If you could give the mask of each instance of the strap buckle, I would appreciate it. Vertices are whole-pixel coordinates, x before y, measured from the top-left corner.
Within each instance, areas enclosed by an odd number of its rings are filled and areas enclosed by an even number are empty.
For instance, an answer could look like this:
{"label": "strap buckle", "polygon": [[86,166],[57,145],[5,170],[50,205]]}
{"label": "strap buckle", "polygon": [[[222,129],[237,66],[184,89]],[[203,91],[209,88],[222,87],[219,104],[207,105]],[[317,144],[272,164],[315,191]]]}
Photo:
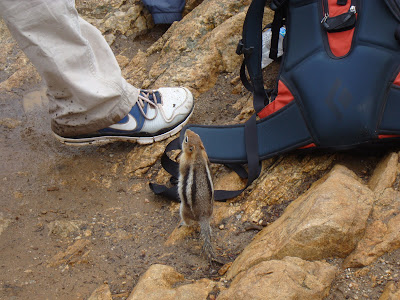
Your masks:
{"label": "strap buckle", "polygon": [[354,28],[356,21],[356,6],[352,5],[349,10],[349,11],[340,15],[333,17],[329,17],[329,13],[326,13],[321,21],[321,23],[326,31],[329,32],[339,32],[348,30]]}
{"label": "strap buckle", "polygon": [[242,54],[246,55],[250,55],[253,52],[254,48],[254,47],[245,48],[244,45],[242,38],[238,43],[236,51],[236,54],[240,55]]}
{"label": "strap buckle", "polygon": [[272,0],[270,4],[270,8],[274,11],[276,11],[283,7],[285,4],[286,6],[287,0]]}

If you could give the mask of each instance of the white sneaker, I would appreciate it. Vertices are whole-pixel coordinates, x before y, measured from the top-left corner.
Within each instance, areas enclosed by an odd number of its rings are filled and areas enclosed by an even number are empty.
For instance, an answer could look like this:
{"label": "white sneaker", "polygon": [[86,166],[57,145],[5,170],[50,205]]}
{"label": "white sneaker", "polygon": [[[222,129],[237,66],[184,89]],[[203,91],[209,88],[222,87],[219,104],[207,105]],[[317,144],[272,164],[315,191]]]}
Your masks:
{"label": "white sneaker", "polygon": [[188,121],[193,111],[194,105],[193,97],[190,91],[186,88],[177,87],[179,88],[160,88],[157,90],[140,90],[140,92],[138,100],[129,113],[121,121],[106,128],[97,131],[93,133],[74,137],[63,137],[54,133],[57,139],[66,144],[73,145],[103,144],[115,141],[133,141],[142,144],[149,144],[154,142],[163,140],[179,132]]}

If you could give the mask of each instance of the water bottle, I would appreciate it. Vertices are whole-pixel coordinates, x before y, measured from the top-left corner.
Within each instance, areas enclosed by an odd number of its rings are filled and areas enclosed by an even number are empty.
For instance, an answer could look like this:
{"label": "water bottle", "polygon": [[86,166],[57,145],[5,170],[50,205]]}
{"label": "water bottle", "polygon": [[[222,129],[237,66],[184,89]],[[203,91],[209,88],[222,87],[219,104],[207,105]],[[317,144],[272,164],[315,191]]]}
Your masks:
{"label": "water bottle", "polygon": [[[270,49],[271,45],[271,39],[272,35],[271,28],[268,28],[267,30],[262,33],[262,60],[261,65],[262,63],[262,68],[264,68],[272,62],[273,60],[269,58]],[[280,57],[283,53],[283,40],[286,33],[286,28],[281,26],[279,34],[278,47],[278,52],[277,57]]]}

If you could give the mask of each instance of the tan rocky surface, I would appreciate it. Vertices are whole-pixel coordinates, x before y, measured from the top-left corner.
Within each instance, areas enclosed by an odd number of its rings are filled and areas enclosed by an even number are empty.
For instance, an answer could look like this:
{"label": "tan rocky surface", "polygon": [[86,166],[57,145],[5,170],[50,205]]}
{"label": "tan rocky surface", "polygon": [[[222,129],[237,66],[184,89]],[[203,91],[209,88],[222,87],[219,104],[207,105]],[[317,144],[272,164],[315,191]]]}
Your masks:
{"label": "tan rocky surface", "polygon": [[[194,300],[207,299],[208,294],[212,291],[216,283],[210,280],[204,279],[199,280],[193,283],[183,284],[184,276],[176,271],[171,267],[162,265],[153,265],[142,276],[137,284],[128,298],[128,300],[137,300],[142,299],[157,300],[161,299],[170,300]],[[182,283],[181,285],[177,286],[178,283]]]}
{"label": "tan rocky surface", "polygon": [[395,282],[391,281],[386,286],[383,293],[379,299],[380,300],[393,300],[400,299],[400,287],[398,283],[396,284]]}
{"label": "tan rocky surface", "polygon": [[[69,148],[55,142],[50,131],[46,91],[40,77],[10,36],[4,22],[0,20],[0,150],[2,161],[0,168],[0,270],[0,299],[154,299],[169,296],[173,299],[245,299],[274,295],[279,299],[324,299],[397,299],[400,274],[399,223],[399,177],[398,149],[392,148],[372,152],[322,153],[296,153],[265,160],[261,177],[240,196],[225,203],[217,203],[212,224],[214,245],[219,259],[227,262],[224,266],[209,263],[201,254],[201,241],[196,230],[185,232],[174,231],[179,222],[179,205],[152,194],[148,186],[149,181],[168,182],[169,178],[160,168],[159,158],[166,142],[148,146],[120,143],[97,147]],[[78,10],[83,17],[97,26],[111,45],[126,79],[140,87],[153,88],[163,85],[186,85],[196,94],[196,108],[191,122],[203,124],[231,124],[244,121],[252,112],[250,94],[245,92],[238,79],[241,57],[234,54],[249,1],[221,0],[188,0],[184,13],[185,18],[169,27],[154,26],[139,0],[76,0]],[[245,183],[229,170],[214,165],[216,188],[241,188]],[[264,74],[268,88],[274,86],[279,63],[274,63]],[[266,9],[265,22],[271,21],[272,12]]]}
{"label": "tan rocky surface", "polygon": [[99,287],[92,293],[88,299],[89,300],[113,300],[109,286],[106,284],[104,284]]}
{"label": "tan rocky surface", "polygon": [[264,261],[251,268],[235,277],[230,286],[230,288],[220,294],[217,300],[266,299],[322,299],[329,294],[330,285],[335,276],[337,269],[325,262],[311,262],[305,261],[299,258],[290,257],[286,257],[281,260],[276,260]]}
{"label": "tan rocky surface", "polygon": [[258,178],[245,203],[244,202],[241,209],[245,211],[244,220],[248,220],[254,222],[258,222],[262,217],[262,207],[268,205],[281,204],[297,198],[301,192],[309,186],[310,178],[318,178],[332,167],[335,157],[333,154],[313,157],[305,157],[301,159],[295,156],[289,156],[272,160],[272,159],[263,162],[263,174]]}
{"label": "tan rocky surface", "polygon": [[400,209],[400,193],[388,187],[382,194],[378,194],[372,214],[372,219],[366,229],[363,239],[358,243],[357,247],[351,255],[347,257],[344,263],[344,267],[360,267],[369,265],[385,253],[389,253],[399,248],[400,248],[400,217],[399,213]]}
{"label": "tan rocky surface", "polygon": [[355,174],[346,168],[338,165],[328,174],[317,182],[304,194],[290,204],[280,218],[260,232],[251,243],[235,261],[228,273],[228,278],[233,278],[238,274],[265,260],[280,259],[286,256],[294,256],[309,260],[318,260],[333,257],[345,257],[354,249],[364,232],[366,224],[373,202],[373,193],[359,181]]}
{"label": "tan rocky surface", "polygon": [[392,186],[395,182],[398,171],[399,165],[398,160],[399,162],[399,157],[397,153],[392,153],[379,163],[374,172],[367,185],[377,194],[382,193],[386,189]]}

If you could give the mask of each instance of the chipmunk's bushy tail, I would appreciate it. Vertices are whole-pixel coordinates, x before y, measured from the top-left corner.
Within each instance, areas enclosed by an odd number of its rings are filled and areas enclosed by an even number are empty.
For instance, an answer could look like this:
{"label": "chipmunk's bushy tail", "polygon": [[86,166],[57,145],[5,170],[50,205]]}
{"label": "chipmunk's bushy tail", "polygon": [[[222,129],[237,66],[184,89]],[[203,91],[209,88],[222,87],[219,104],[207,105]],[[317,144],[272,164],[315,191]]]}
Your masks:
{"label": "chipmunk's bushy tail", "polygon": [[203,250],[207,255],[210,260],[215,258],[215,254],[211,241],[211,230],[210,223],[208,219],[204,219],[199,222],[200,226],[201,234],[202,237],[204,242],[203,246]]}

